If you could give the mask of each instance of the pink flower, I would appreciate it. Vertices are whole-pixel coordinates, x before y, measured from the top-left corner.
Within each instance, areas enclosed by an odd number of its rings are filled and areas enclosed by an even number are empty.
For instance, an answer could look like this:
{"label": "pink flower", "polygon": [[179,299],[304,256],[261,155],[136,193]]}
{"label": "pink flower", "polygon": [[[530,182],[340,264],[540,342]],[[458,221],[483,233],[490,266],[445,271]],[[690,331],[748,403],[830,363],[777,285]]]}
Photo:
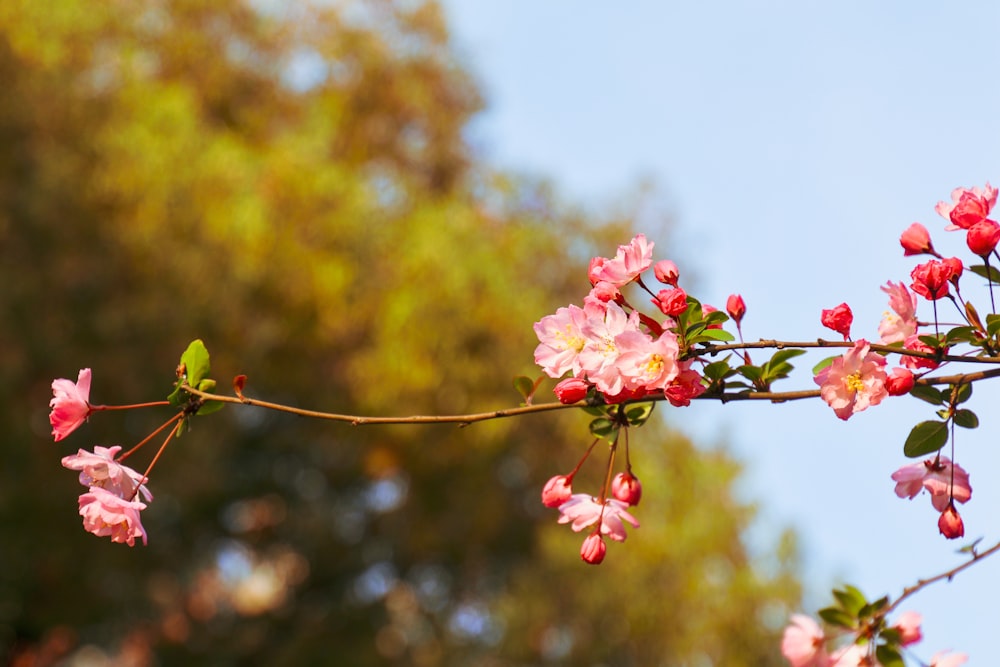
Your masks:
{"label": "pink flower", "polygon": [[581,548],[581,559],[590,564],[599,564],[604,560],[607,548],[603,539],[599,533],[595,532],[589,535],[584,541]]}
{"label": "pink flower", "polygon": [[885,384],[887,377],[884,368],[886,361],[882,356],[869,351],[870,347],[868,342],[861,339],[841,357],[834,360],[832,364],[816,375],[814,380],[820,387],[821,396],[841,419],[846,420],[852,415],[880,403],[888,394]]}
{"label": "pink flower", "polygon": [[941,201],[935,207],[936,212],[951,222],[945,229],[949,231],[960,229],[968,229],[977,223],[987,218],[997,200],[997,189],[993,187],[987,182],[983,191],[979,187],[967,188],[956,188],[952,193],[952,203]]}
{"label": "pink flower", "polygon": [[594,285],[590,293],[589,294],[601,302],[616,301],[620,295],[619,289],[612,283],[605,281],[601,281]]}
{"label": "pink flower", "polygon": [[78,380],[75,384],[67,379],[57,379],[52,382],[53,397],[50,402],[51,411],[49,417],[53,431],[54,441],[58,441],[66,437],[84,422],[92,411],[89,401],[89,395],[91,383],[91,369],[87,368],[79,371]]}
{"label": "pink flower", "polygon": [[732,294],[727,298],[726,309],[728,314],[735,322],[738,328],[746,312],[746,305],[741,295],[737,294]]}
{"label": "pink flower", "polygon": [[900,367],[896,367],[891,370],[886,379],[886,387],[887,391],[890,396],[901,396],[909,393],[914,385],[914,375],[910,370]]}
{"label": "pink flower", "polygon": [[87,531],[99,536],[110,536],[113,542],[126,543],[130,546],[134,546],[136,537],[141,537],[145,545],[148,538],[140,520],[139,512],[147,507],[143,502],[125,500],[101,487],[93,486],[88,492],[81,495],[79,499],[79,513],[83,518],[83,525]]}
{"label": "pink flower", "polygon": [[609,396],[619,394],[625,387],[625,382],[618,364],[618,358],[621,351],[618,337],[628,331],[644,336],[638,327],[639,321],[638,314],[635,310],[628,316],[617,303],[609,302],[603,317],[589,317],[580,331],[585,342],[576,360],[580,370],[577,375],[582,374],[604,394]]}
{"label": "pink flower", "polygon": [[692,399],[696,398],[706,391],[706,387],[701,382],[702,376],[690,368],[691,360],[679,364],[680,371],[664,391],[665,396],[674,407],[688,407]]}
{"label": "pink flower", "polygon": [[867,647],[855,644],[838,649],[830,658],[829,667],[871,667],[867,659]]}
{"label": "pink flower", "polygon": [[821,315],[821,323],[828,328],[843,335],[845,341],[850,339],[850,330],[853,320],[853,314],[849,306],[845,302],[831,309],[823,309]]}
{"label": "pink flower", "polygon": [[941,456],[901,467],[891,475],[896,483],[895,492],[898,497],[912,499],[924,488],[930,493],[933,506],[940,512],[944,512],[952,499],[964,504],[970,499],[972,491],[968,473],[959,464],[954,464],[946,457]]}
{"label": "pink flower", "polygon": [[621,472],[616,475],[612,482],[612,494],[617,499],[625,503],[630,506],[637,506],[641,498],[642,490],[641,484],[637,478],[629,472]]}
{"label": "pink flower", "polygon": [[[933,358],[902,355],[901,362],[904,366],[912,370],[917,370],[922,368],[932,370],[937,368],[940,364]],[[933,353],[937,353],[936,349],[921,341],[918,335],[914,334],[906,338],[904,342],[904,349],[920,352]],[[941,350],[941,354],[947,354],[949,348],[946,347]]]}
{"label": "pink flower", "polygon": [[687,299],[687,293],[681,288],[677,287],[660,291],[654,299],[652,299],[652,303],[658,307],[663,314],[671,317],[675,317],[683,313],[688,308]]}
{"label": "pink flower", "polygon": [[927,230],[924,226],[919,223],[912,223],[903,233],[900,238],[900,243],[904,250],[904,256],[908,256],[924,254],[929,254],[936,255]]}
{"label": "pink flower", "polygon": [[586,343],[581,331],[588,318],[587,311],[574,305],[557,309],[555,314],[546,316],[534,324],[533,328],[540,342],[534,353],[535,362],[551,377],[557,378],[569,371],[577,372],[579,368],[577,360]]}
{"label": "pink flower", "polygon": [[985,257],[994,251],[1000,239],[1000,225],[991,220],[987,219],[976,223],[969,228],[967,232],[967,244],[970,250],[975,254],[981,257]]}
{"label": "pink flower", "polygon": [[629,244],[620,246],[615,257],[611,259],[593,258],[590,265],[589,276],[591,282],[594,286],[601,281],[606,281],[620,288],[632,281],[652,265],[652,251],[655,243],[648,242],[644,234],[638,234]]}
{"label": "pink flower", "polygon": [[964,524],[953,502],[949,502],[948,506],[941,514],[938,522],[939,532],[948,539],[956,539],[964,536]]}
{"label": "pink flower", "polygon": [[931,260],[914,268],[911,272],[912,283],[910,289],[929,300],[937,300],[949,295],[949,282],[961,275],[963,268],[961,261],[957,258],[949,258],[944,260]]}
{"label": "pink flower", "polygon": [[572,404],[584,399],[589,391],[590,384],[581,378],[571,377],[559,382],[554,388],[554,392],[561,403],[566,404]]}
{"label": "pink flower", "polygon": [[615,541],[624,541],[627,537],[624,527],[623,521],[630,523],[634,528],[639,528],[639,522],[628,512],[626,503],[616,499],[608,499],[602,504],[595,498],[587,494],[574,494],[568,501],[562,504],[559,508],[561,515],[557,523],[570,523],[573,530],[577,532],[600,521],[600,533],[607,535]]}
{"label": "pink flower", "polygon": [[541,495],[543,505],[547,507],[555,508],[560,506],[571,498],[572,492],[571,484],[572,480],[572,476],[562,475],[558,475],[549,479],[544,486]]}
{"label": "pink flower", "polygon": [[932,657],[929,667],[958,667],[966,663],[968,659],[967,655],[963,653],[958,653],[947,655],[946,651],[936,653]]}
{"label": "pink flower", "polygon": [[107,448],[95,446],[93,454],[80,448],[77,454],[64,457],[61,462],[64,468],[81,471],[78,479],[84,487],[99,487],[124,499],[132,499],[137,488],[148,501],[152,501],[152,495],[145,486],[143,476],[133,469],[116,462],[115,458],[122,448],[118,445]]}
{"label": "pink flower", "polygon": [[899,633],[900,637],[900,645],[907,646],[919,642],[922,638],[921,626],[922,618],[921,614],[913,611],[906,611],[901,614],[899,618],[893,626]]}
{"label": "pink flower", "polygon": [[625,390],[641,393],[664,390],[679,372],[677,361],[679,350],[676,335],[668,331],[663,333],[655,340],[638,330],[628,330],[615,339],[620,352],[615,364],[625,384]]}
{"label": "pink flower", "polygon": [[792,667],[826,667],[829,660],[824,647],[825,638],[822,629],[811,617],[795,613],[791,618],[791,623],[785,628],[781,645],[781,653],[790,663]]}
{"label": "pink flower", "polygon": [[679,270],[675,263],[669,260],[660,260],[654,266],[654,275],[659,282],[677,287],[679,276]]}
{"label": "pink flower", "polygon": [[902,282],[896,284],[890,281],[880,289],[889,295],[889,303],[892,313],[885,313],[878,329],[881,343],[886,344],[903,341],[909,336],[914,335],[917,331],[917,323],[916,314],[917,300],[915,295],[910,292]]}

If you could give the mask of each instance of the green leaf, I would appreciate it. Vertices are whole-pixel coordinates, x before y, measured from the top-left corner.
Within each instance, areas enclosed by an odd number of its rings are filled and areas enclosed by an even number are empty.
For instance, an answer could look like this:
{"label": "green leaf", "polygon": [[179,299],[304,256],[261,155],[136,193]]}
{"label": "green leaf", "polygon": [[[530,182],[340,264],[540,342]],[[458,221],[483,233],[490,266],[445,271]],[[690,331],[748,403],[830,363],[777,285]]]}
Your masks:
{"label": "green leaf", "polygon": [[590,423],[589,427],[591,434],[597,437],[603,438],[609,441],[614,441],[619,428],[612,420],[603,417],[594,420]]}
{"label": "green leaf", "polygon": [[979,427],[979,421],[977,415],[969,409],[962,409],[956,411],[953,417],[955,424],[963,428],[972,429]]}
{"label": "green leaf", "polygon": [[928,385],[916,385],[909,391],[910,395],[934,405],[945,405],[948,401],[948,393]]}
{"label": "green leaf", "polygon": [[211,379],[205,378],[198,383],[197,388],[201,391],[208,393],[213,392],[217,384],[215,380]]}
{"label": "green leaf", "polygon": [[655,407],[655,402],[644,402],[631,405],[626,410],[626,417],[630,425],[635,426],[640,426],[646,422],[651,415]]}
{"label": "green leaf", "polygon": [[735,340],[735,337],[729,332],[723,329],[709,329],[707,328],[695,337],[689,339],[690,344],[713,341],[730,342]]}
{"label": "green leaf", "polygon": [[905,667],[905,663],[897,648],[886,644],[882,644],[876,647],[876,657],[878,664],[884,667]]}
{"label": "green leaf", "polygon": [[193,387],[197,387],[201,380],[206,377],[210,369],[210,359],[208,351],[204,344],[199,338],[190,343],[188,347],[181,357],[180,362],[184,369],[187,384]]}
{"label": "green leaf", "polygon": [[925,421],[916,425],[911,431],[904,445],[904,453],[907,457],[916,458],[938,451],[946,444],[948,435],[947,422],[931,421]]}
{"label": "green leaf", "polygon": [[1000,284],[1000,271],[996,268],[992,266],[982,265],[974,265],[969,267],[972,272],[990,281],[991,282]]}
{"label": "green leaf", "polygon": [[955,405],[966,402],[971,398],[973,391],[973,385],[970,383],[965,383],[958,385],[955,391]]}
{"label": "green leaf", "polygon": [[854,629],[857,624],[856,619],[839,607],[828,607],[819,610],[818,615],[827,623],[834,626],[850,629]]}
{"label": "green leaf", "polygon": [[530,378],[526,376],[518,376],[513,379],[513,385],[516,390],[525,400],[531,397],[536,386],[535,382]]}
{"label": "green leaf", "polygon": [[975,332],[975,328],[971,326],[960,326],[950,329],[945,335],[945,344],[950,345],[961,342],[970,342],[976,339]]}
{"label": "green leaf", "polygon": [[941,339],[936,335],[919,335],[918,339],[936,350],[940,348],[942,344]]}
{"label": "green leaf", "polygon": [[745,365],[738,368],[737,372],[744,377],[754,383],[759,382],[763,374],[762,368],[751,365]]}
{"label": "green leaf", "polygon": [[815,365],[812,370],[813,375],[817,375],[823,370],[831,365],[833,361],[842,355],[838,355],[825,358]]}
{"label": "green leaf", "polygon": [[995,336],[1000,330],[1000,315],[992,314],[988,314],[985,319],[986,319],[987,332],[989,336]]}
{"label": "green leaf", "polygon": [[847,585],[841,590],[832,590],[833,594],[839,603],[842,609],[848,613],[853,617],[858,617],[860,610],[867,604],[867,600],[861,591],[855,587]]}
{"label": "green leaf", "polygon": [[725,312],[720,310],[721,311],[715,311],[707,315],[704,320],[707,326],[720,325],[728,321],[730,318]]}
{"label": "green leaf", "polygon": [[703,375],[710,380],[715,381],[728,377],[736,371],[729,366],[727,356],[727,360],[718,361],[707,365],[703,371]]}
{"label": "green leaf", "polygon": [[203,416],[219,411],[224,407],[225,403],[218,401],[206,401],[195,413],[196,415]]}

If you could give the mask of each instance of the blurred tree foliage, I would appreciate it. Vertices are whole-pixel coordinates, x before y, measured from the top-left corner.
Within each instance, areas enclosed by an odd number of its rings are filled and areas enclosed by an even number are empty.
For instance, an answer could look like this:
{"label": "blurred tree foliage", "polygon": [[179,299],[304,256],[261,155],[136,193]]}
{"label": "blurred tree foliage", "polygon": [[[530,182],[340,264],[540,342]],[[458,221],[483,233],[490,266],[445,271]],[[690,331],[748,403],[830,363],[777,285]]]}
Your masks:
{"label": "blurred tree foliage", "polygon": [[215,378],[248,373],[250,395],[331,410],[384,414],[461,412],[513,405],[512,375],[532,371],[533,321],[583,294],[586,257],[609,253],[629,236],[628,220],[592,220],[559,204],[545,186],[491,171],[478,163],[461,134],[482,100],[453,52],[440,8],[432,2],[293,3],[237,0],[4,0],[0,5],[0,390],[6,454],[0,482],[0,652],[16,664],[182,664],[505,665],[509,664],[778,665],[776,627],[798,595],[792,541],[768,549],[765,568],[751,560],[740,537],[753,513],[730,490],[738,467],[723,454],[701,452],[656,424],[633,436],[633,460],[647,487],[639,530],[599,568],[584,566],[577,556],[580,541],[537,502],[545,478],[570,468],[587,443],[583,415],[548,415],[468,427],[354,428],[229,407],[169,446],[149,485],[157,497],[144,515],[151,545],[133,550],[84,533],[76,513],[77,481],[57,460],[79,447],[136,443],[169,414],[156,411],[100,414],[65,443],[51,444],[46,416],[50,380],[94,368],[93,401],[112,404],[160,399],[169,393],[176,359],[191,338],[202,337],[212,352]]}

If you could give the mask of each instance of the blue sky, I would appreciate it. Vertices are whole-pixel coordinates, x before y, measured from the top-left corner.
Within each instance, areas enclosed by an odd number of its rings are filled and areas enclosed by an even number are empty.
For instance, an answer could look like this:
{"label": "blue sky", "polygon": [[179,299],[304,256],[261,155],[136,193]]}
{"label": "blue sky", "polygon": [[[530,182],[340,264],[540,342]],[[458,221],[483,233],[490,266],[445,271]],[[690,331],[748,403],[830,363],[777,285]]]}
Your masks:
{"label": "blue sky", "polygon": [[[456,44],[484,89],[489,109],[476,121],[471,137],[487,159],[501,167],[552,178],[567,200],[598,208],[614,206],[642,179],[654,181],[677,223],[669,237],[658,232],[656,258],[670,258],[697,280],[696,297],[721,306],[730,292],[741,292],[749,306],[743,329],[748,338],[807,340],[826,335],[819,325],[819,311],[847,300],[855,312],[854,337],[877,338],[876,327],[887,303],[878,286],[907,278],[915,262],[902,256],[897,237],[914,220],[926,224],[939,251],[969,259],[961,234],[946,234],[933,206],[955,187],[1000,181],[1000,98],[996,82],[1000,4],[984,2],[836,2],[610,3],[591,0],[511,0],[495,3],[444,0]],[[759,536],[792,524],[803,538],[812,610],[826,602],[830,585],[849,580],[871,595],[897,595],[905,585],[958,564],[957,544],[937,536],[936,516],[925,495],[909,502],[895,498],[889,474],[905,462],[901,446],[913,423],[934,417],[929,405],[897,398],[842,423],[819,401],[783,405],[701,404],[670,416],[672,423],[704,443],[724,443],[748,464],[743,493],[763,504]],[[990,632],[1000,560],[979,565],[949,584],[937,584],[911,601],[924,616],[925,638],[915,655],[926,661],[938,649],[966,650],[972,666],[997,664],[1000,653]],[[972,474],[973,498],[962,510],[969,539],[982,536],[986,545],[1000,538],[992,512],[1000,503],[998,484],[996,389],[978,384],[971,406],[980,413],[982,428],[959,433],[957,460]],[[812,388],[809,357],[785,388]],[[973,281],[963,291],[985,305]]]}

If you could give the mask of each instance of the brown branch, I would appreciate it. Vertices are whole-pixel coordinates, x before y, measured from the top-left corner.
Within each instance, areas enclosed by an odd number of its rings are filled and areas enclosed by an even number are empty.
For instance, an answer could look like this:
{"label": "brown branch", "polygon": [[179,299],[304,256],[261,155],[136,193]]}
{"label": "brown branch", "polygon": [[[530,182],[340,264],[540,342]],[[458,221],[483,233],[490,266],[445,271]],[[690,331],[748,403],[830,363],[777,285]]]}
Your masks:
{"label": "brown branch", "polygon": [[[692,348],[690,352],[691,356],[714,355],[724,351],[750,349],[829,349],[854,347],[855,342],[847,341],[829,341],[821,338],[814,341],[781,341],[773,339],[761,339],[757,342],[714,344]],[[928,352],[906,349],[899,346],[874,343],[869,343],[870,350],[887,354],[897,354],[919,358],[931,359],[942,362],[979,363],[1000,364],[1000,357],[952,355],[939,355],[933,352]]]}
{"label": "brown branch", "polygon": [[954,568],[934,576],[924,579],[919,579],[915,585],[904,588],[902,594],[888,607],[884,610],[884,615],[887,615],[896,609],[906,599],[910,597],[926,587],[941,580],[950,580],[959,573],[1000,550],[1000,542],[980,554],[973,550],[971,558],[967,561]]}

